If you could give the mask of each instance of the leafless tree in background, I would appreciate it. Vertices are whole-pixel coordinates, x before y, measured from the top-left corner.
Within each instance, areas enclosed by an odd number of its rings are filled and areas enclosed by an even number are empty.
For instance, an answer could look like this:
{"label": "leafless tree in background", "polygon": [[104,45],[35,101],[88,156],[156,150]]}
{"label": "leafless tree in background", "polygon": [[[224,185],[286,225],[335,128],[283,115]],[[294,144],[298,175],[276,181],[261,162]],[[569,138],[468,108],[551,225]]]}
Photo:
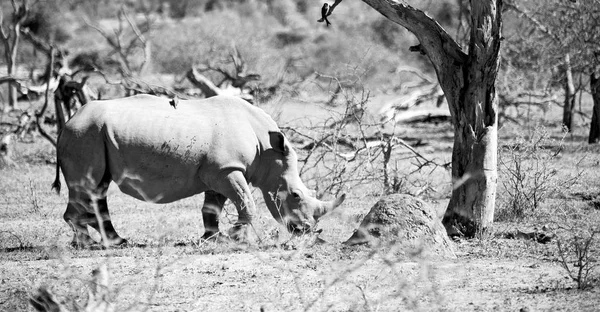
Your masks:
{"label": "leafless tree in background", "polygon": [[[16,62],[22,25],[25,21],[29,12],[28,0],[19,1],[15,0],[10,0],[13,8],[12,19],[8,21],[4,21],[3,17],[4,15],[0,8],[0,39],[4,46],[4,55],[7,68],[7,73],[10,78],[16,73]],[[15,81],[11,81],[8,86],[8,105],[3,109],[8,110],[18,109],[17,99],[18,93]]]}

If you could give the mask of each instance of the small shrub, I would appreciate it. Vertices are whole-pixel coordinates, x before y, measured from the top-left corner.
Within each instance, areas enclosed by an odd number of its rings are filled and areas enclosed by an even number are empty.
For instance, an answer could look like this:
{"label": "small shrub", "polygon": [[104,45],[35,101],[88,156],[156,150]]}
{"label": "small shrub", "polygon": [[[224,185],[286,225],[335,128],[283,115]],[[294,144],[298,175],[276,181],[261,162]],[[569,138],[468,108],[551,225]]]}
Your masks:
{"label": "small shrub", "polygon": [[571,234],[564,238],[558,238],[557,243],[560,258],[559,261],[561,265],[567,272],[570,278],[577,283],[577,289],[584,290],[591,287],[598,282],[598,277],[595,271],[597,267],[597,252],[598,242],[596,236],[600,233],[600,229],[592,229],[582,233]]}
{"label": "small shrub", "polygon": [[559,175],[559,170],[550,164],[560,163],[559,159],[563,146],[563,138],[558,141],[552,140],[546,130],[541,127],[537,127],[529,138],[519,137],[514,144],[505,147],[505,152],[500,155],[499,168],[504,177],[501,182],[504,193],[502,205],[503,210],[499,211],[498,218],[521,218],[539,208],[540,204],[553,194],[559,193],[571,187],[577,180],[581,173],[565,178]]}

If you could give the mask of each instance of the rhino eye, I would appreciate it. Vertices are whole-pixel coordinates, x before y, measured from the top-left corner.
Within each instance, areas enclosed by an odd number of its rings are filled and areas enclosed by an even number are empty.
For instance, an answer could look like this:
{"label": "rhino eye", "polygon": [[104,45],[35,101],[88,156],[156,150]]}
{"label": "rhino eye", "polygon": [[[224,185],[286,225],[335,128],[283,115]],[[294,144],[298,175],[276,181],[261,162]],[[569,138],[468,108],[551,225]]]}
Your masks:
{"label": "rhino eye", "polygon": [[300,193],[296,192],[292,192],[292,194],[293,198],[298,200],[302,198],[301,197]]}

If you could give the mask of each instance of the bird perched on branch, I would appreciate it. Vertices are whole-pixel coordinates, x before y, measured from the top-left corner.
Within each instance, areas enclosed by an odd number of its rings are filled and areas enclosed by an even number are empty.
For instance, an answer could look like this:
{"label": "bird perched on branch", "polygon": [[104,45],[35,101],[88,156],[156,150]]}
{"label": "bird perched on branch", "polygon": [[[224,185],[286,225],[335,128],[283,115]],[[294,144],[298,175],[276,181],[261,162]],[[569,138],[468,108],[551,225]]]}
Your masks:
{"label": "bird perched on branch", "polygon": [[327,26],[331,25],[327,18],[329,11],[329,7],[328,3],[324,3],[321,10],[321,19],[318,20],[318,22],[322,22],[325,21]]}
{"label": "bird perched on branch", "polygon": [[174,98],[170,100],[169,103],[174,109],[176,109],[179,101],[178,100],[177,98]]}

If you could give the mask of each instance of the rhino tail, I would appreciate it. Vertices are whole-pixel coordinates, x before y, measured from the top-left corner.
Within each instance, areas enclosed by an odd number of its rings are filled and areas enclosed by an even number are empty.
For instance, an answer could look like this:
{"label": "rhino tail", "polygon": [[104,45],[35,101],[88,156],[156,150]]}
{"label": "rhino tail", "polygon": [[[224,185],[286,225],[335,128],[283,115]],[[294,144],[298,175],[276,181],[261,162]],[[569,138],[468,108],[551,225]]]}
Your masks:
{"label": "rhino tail", "polygon": [[52,184],[52,190],[55,190],[57,194],[60,194],[61,187],[60,176],[60,161],[57,157],[56,168],[56,173],[54,182]]}
{"label": "rhino tail", "polygon": [[56,151],[56,168],[55,179],[53,183],[52,184],[51,189],[56,191],[57,194],[60,194],[61,185],[60,178],[60,163],[59,150],[58,141],[60,140],[61,132],[63,132],[59,130],[59,133],[57,138]]}

